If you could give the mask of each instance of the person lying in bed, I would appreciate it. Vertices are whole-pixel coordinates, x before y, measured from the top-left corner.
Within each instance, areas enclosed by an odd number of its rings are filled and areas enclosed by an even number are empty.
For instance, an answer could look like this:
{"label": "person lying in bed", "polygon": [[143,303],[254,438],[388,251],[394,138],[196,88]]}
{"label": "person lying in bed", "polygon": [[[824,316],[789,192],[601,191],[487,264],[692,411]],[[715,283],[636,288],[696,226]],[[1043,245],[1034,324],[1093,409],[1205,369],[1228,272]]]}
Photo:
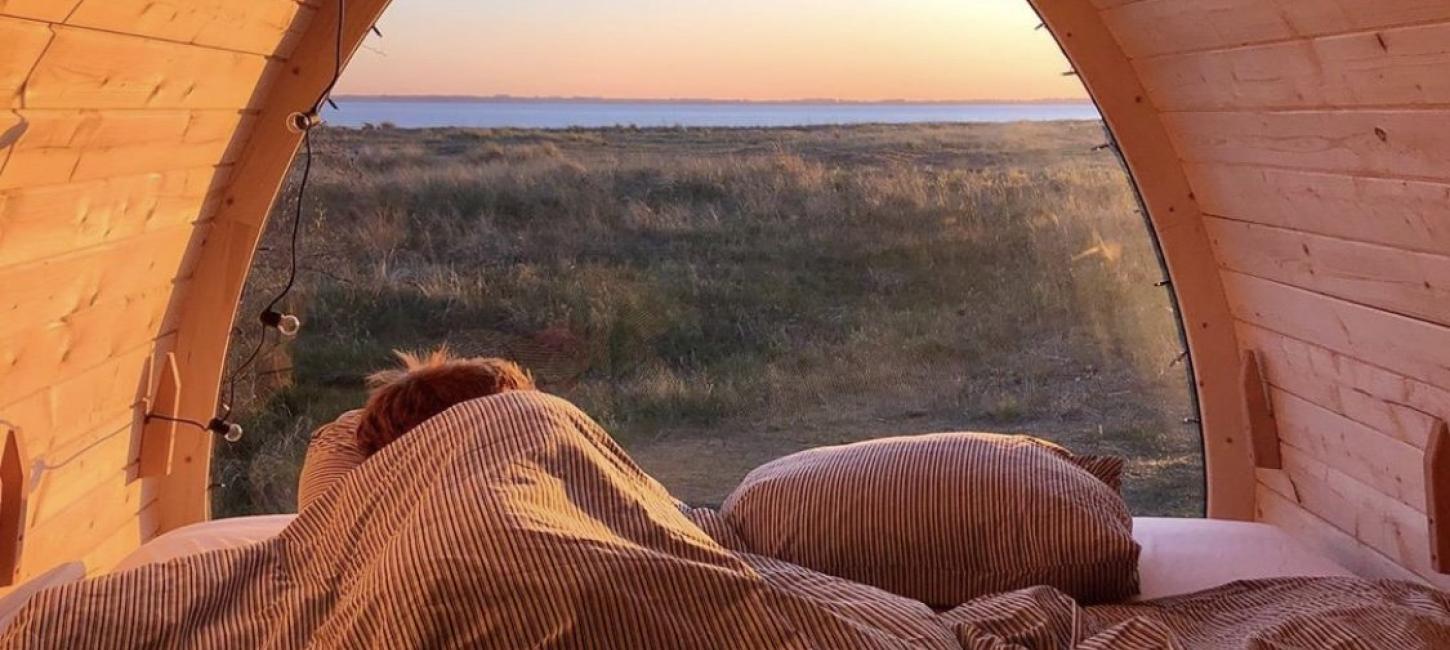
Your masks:
{"label": "person lying in bed", "polygon": [[356,433],[357,447],[366,456],[371,456],[429,419],[455,405],[473,399],[515,390],[537,390],[530,374],[514,362],[497,358],[456,358],[443,346],[425,356],[401,351],[394,351],[404,366],[375,373],[366,379],[372,391],[360,418]]}

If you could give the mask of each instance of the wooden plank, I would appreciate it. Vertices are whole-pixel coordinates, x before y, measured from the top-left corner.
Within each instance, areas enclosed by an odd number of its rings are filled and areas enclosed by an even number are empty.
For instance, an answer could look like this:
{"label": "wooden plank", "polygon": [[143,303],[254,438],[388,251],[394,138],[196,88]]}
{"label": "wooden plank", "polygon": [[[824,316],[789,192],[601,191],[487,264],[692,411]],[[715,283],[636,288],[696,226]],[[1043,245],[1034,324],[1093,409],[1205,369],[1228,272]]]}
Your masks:
{"label": "wooden plank", "polygon": [[1432,24],[1252,47],[1156,57],[1134,62],[1154,103],[1164,111],[1369,107],[1450,104],[1450,38],[1450,23]]}
{"label": "wooden plank", "polygon": [[1332,111],[1167,113],[1163,116],[1170,135],[1184,161],[1248,164],[1381,177],[1429,180],[1450,180],[1450,131],[1442,126],[1450,120],[1450,109],[1425,109],[1421,110],[1336,110]]}
{"label": "wooden plank", "polygon": [[1205,221],[1221,266],[1227,269],[1440,324],[1450,324],[1450,257],[1405,251],[1397,248],[1351,241],[1238,221],[1210,218]]}
{"label": "wooden plank", "polygon": [[207,199],[213,184],[224,180],[228,168],[202,167],[198,168],[34,188],[24,187],[0,191],[0,274],[5,268],[208,219],[214,211],[219,198]]}
{"label": "wooden plank", "polygon": [[231,0],[82,0],[65,22],[70,25],[271,56],[303,10],[312,11],[294,0],[250,0],[243,4]]}
{"label": "wooden plank", "polygon": [[20,111],[30,125],[12,149],[9,161],[0,172],[0,190],[58,184],[213,166],[233,162],[235,155],[231,151],[232,138],[238,129],[244,128],[251,118],[234,111]]}
{"label": "wooden plank", "polygon": [[1425,578],[1403,567],[1311,513],[1260,483],[1257,493],[1257,512],[1259,520],[1276,526],[1288,532],[1306,545],[1363,577],[1426,582]]}
{"label": "wooden plank", "polygon": [[153,356],[163,354],[174,346],[174,334],[155,341],[147,341],[132,349],[120,351],[110,359],[72,376],[57,378],[39,390],[0,407],[1,411],[24,431],[29,432],[27,441],[32,454],[39,456],[51,455],[55,449],[83,445],[104,433],[113,432],[125,423],[136,421],[140,396],[151,391],[150,384],[138,381],[144,367],[150,364]]}
{"label": "wooden plank", "polygon": [[1450,250],[1450,183],[1384,179],[1258,167],[1208,163],[1187,165],[1187,174],[1204,211],[1211,215],[1400,248],[1413,251],[1443,253]]}
{"label": "wooden plank", "polygon": [[265,56],[190,46],[145,38],[55,25],[55,36],[31,73],[22,93],[23,106],[33,109],[104,109],[108,108],[195,109],[241,109],[247,107],[268,62]]}
{"label": "wooden plank", "polygon": [[139,527],[138,514],[155,501],[154,488],[147,482],[137,481],[124,484],[107,483],[71,504],[44,524],[33,527],[27,532],[27,547],[44,549],[44,553],[35,553],[27,557],[23,575],[41,571],[54,564],[53,558],[83,558],[110,537],[125,529]]}
{"label": "wooden plank", "polygon": [[1377,0],[1373,2],[1334,0],[1147,0],[1105,10],[1102,16],[1131,58],[1138,58],[1170,53],[1223,48],[1385,28],[1411,24],[1450,20],[1450,7],[1442,0]]}
{"label": "wooden plank", "polygon": [[1425,455],[1424,463],[1427,509],[1427,522],[1432,569],[1439,573],[1450,573],[1450,427],[1441,419],[1431,433]]}
{"label": "wooden plank", "polygon": [[1294,447],[1342,473],[1422,513],[1426,508],[1423,478],[1423,453],[1418,449],[1281,390],[1273,389],[1271,395],[1278,418],[1281,444]]}
{"label": "wooden plank", "polygon": [[11,16],[42,21],[57,22],[63,20],[80,0],[0,0],[0,16]]}
{"label": "wooden plank", "polygon": [[177,278],[185,278],[193,266],[209,226],[192,227],[187,225],[116,242],[102,247],[39,262],[0,270],[0,286],[11,287],[0,298],[0,312],[24,316],[5,319],[0,325],[0,338],[20,337],[25,330],[71,319],[99,305],[109,305],[135,296],[169,290]]}
{"label": "wooden plank", "polygon": [[[1285,450],[1285,467],[1284,471],[1259,470],[1260,484],[1276,492],[1279,496],[1321,519],[1336,529],[1423,579],[1437,579],[1436,572],[1432,568],[1425,515],[1404,505],[1310,457],[1289,445]],[[1450,586],[1450,579],[1438,580]]]}
{"label": "wooden plank", "polygon": [[1367,359],[1388,370],[1438,386],[1450,386],[1450,328],[1436,325],[1231,271],[1224,271],[1223,276],[1230,304],[1240,320],[1362,360]]}
{"label": "wooden plank", "polygon": [[[20,93],[31,71],[51,40],[52,32],[47,25],[31,21],[0,17],[0,107],[18,107],[20,103]],[[0,10],[4,10],[4,4],[0,1]]]}
{"label": "wooden plank", "polygon": [[29,519],[29,526],[44,525],[60,515],[77,500],[107,484],[124,484],[134,477],[136,468],[132,453],[132,433],[138,425],[134,418],[128,417],[110,424],[111,429],[90,439],[78,440],[64,448],[54,449],[40,459],[31,493],[32,506]]}
{"label": "wooden plank", "polygon": [[1291,490],[1280,494],[1403,567],[1423,575],[1428,573],[1429,559],[1428,548],[1424,542],[1426,532],[1424,515],[1320,462],[1291,445],[1285,449],[1286,465],[1281,475],[1284,482],[1262,481],[1269,486],[1287,484]]}
{"label": "wooden plank", "polygon": [[1249,324],[1239,324],[1239,339],[1244,345],[1256,350],[1262,361],[1266,379],[1271,385],[1420,449],[1426,448],[1429,433],[1441,417],[1450,414],[1450,391],[1415,380],[1321,347],[1313,345]]}
{"label": "wooden plank", "polygon": [[1252,441],[1256,468],[1277,469],[1282,467],[1278,427],[1267,387],[1262,377],[1262,369],[1256,353],[1252,351],[1246,351],[1243,355],[1242,387],[1246,421],[1248,426],[1246,433]]}
{"label": "wooden plank", "polygon": [[136,526],[123,527],[100,542],[81,558],[90,576],[102,575],[106,573],[143,543],[158,534],[159,523],[154,514],[157,501],[152,500],[138,513]]}
{"label": "wooden plank", "polygon": [[172,300],[172,287],[168,286],[150,292],[99,305],[56,323],[41,324],[12,339],[0,339],[0,394],[23,395],[37,391],[49,384],[79,374],[112,358],[117,351],[133,349],[168,333],[175,328],[175,315],[167,317]]}
{"label": "wooden plank", "polygon": [[[163,476],[170,473],[178,423],[181,389],[181,382],[174,353],[168,353],[163,362],[152,366],[157,369],[158,381],[154,396],[149,400],[146,420],[141,433],[138,473],[141,478]],[[172,420],[160,420],[152,416],[163,416]]]}

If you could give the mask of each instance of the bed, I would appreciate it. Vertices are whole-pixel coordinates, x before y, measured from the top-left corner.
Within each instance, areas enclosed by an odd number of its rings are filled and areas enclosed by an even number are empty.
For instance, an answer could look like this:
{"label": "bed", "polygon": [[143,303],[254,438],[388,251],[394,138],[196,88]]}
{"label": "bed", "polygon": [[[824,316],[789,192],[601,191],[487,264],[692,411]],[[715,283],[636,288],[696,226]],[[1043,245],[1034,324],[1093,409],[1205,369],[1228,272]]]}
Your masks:
{"label": "bed", "polygon": [[510,393],[455,406],[354,470],[299,515],[217,521],[176,530],[148,544],[108,575],[45,589],[31,598],[0,636],[0,648],[150,647],[247,648],[343,647],[844,648],[1102,649],[1300,647],[1450,647],[1450,596],[1418,584],[1358,579],[1267,525],[1154,519],[1137,519],[1145,601],[1086,607],[1052,587],[1031,587],[984,596],[945,611],[875,588],[749,552],[712,532],[709,512],[688,509],[634,464],[594,422],[566,402],[542,394]]}

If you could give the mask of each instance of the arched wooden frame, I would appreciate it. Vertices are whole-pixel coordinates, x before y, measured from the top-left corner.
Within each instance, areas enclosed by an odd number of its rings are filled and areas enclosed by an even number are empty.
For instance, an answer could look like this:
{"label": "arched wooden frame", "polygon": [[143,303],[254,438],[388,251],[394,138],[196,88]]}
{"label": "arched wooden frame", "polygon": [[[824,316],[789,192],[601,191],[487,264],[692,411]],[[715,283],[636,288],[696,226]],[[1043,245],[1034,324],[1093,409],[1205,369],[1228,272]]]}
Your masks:
{"label": "arched wooden frame", "polygon": [[[1149,99],[1132,65],[1091,2],[1084,0],[1028,0],[1057,39],[1111,128],[1145,205],[1177,296],[1194,369],[1204,437],[1209,517],[1251,520],[1254,506],[1253,460],[1240,398],[1240,360],[1229,308],[1199,208],[1158,111]],[[300,142],[300,135],[287,130],[284,120],[292,112],[306,109],[331,80],[338,15],[335,3],[323,1],[284,70],[263,96],[255,127],[229,180],[180,314],[176,351],[185,391],[179,412],[186,417],[203,420],[213,414],[235,310],[270,208]],[[171,473],[163,479],[158,527],[163,531],[206,518],[212,438],[208,436],[189,436],[177,441]],[[343,39],[346,54],[351,56],[390,0],[347,0]]]}

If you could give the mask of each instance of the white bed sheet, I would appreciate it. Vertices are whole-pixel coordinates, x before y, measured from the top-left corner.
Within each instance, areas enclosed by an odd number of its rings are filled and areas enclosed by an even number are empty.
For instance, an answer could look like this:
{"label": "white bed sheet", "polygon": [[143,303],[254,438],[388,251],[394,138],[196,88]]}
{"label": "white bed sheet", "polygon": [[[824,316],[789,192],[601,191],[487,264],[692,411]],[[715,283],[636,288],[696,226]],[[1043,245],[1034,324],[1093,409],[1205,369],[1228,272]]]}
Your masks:
{"label": "white bed sheet", "polygon": [[1134,518],[1134,537],[1142,547],[1139,564],[1141,593],[1136,600],[1145,600],[1200,591],[1239,580],[1282,577],[1349,576],[1355,575],[1332,560],[1306,547],[1284,531],[1270,524],[1200,519]]}

